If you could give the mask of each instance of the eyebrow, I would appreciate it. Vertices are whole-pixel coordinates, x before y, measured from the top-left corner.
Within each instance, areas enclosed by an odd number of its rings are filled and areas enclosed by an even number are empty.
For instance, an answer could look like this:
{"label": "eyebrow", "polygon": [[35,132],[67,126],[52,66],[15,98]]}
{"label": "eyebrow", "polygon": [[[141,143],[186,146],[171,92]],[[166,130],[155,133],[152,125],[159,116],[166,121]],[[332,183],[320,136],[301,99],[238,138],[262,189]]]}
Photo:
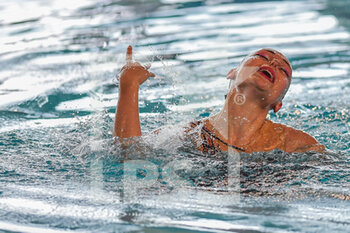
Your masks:
{"label": "eyebrow", "polygon": [[273,51],[268,49],[264,49],[267,51],[273,54],[277,54]]}

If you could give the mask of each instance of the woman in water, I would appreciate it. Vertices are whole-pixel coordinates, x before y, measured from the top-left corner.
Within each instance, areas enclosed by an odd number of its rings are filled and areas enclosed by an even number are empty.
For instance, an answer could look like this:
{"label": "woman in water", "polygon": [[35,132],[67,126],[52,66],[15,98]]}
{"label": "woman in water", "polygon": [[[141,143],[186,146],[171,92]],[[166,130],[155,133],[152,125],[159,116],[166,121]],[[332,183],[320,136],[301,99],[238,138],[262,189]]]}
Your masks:
{"label": "woman in water", "polygon": [[[270,109],[277,113],[282,106],[282,101],[291,83],[292,69],[288,59],[280,52],[270,49],[261,49],[245,58],[238,67],[233,69],[228,73],[227,78],[231,80],[231,85],[223,109],[217,114],[206,119],[191,123],[185,132],[196,142],[198,149],[206,153],[212,153],[231,150],[248,153],[278,149],[287,152],[324,151],[325,147],[319,143],[310,135],[302,131],[265,119]],[[155,74],[149,71],[150,66],[143,66],[139,63],[132,60],[132,47],[128,46],[126,56],[126,65],[120,70],[120,88],[119,99],[116,111],[113,135],[122,138],[141,136],[141,131],[139,118],[138,97],[139,86],[150,77],[154,78]]]}

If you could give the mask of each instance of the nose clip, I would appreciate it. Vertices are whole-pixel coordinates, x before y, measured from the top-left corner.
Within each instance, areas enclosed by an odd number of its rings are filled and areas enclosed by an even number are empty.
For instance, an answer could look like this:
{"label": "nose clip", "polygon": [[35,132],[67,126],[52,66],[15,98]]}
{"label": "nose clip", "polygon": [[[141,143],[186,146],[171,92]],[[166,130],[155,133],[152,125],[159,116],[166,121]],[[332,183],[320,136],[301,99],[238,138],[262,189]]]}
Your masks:
{"label": "nose clip", "polygon": [[275,58],[274,57],[271,61],[271,64],[274,65],[280,65],[280,62]]}

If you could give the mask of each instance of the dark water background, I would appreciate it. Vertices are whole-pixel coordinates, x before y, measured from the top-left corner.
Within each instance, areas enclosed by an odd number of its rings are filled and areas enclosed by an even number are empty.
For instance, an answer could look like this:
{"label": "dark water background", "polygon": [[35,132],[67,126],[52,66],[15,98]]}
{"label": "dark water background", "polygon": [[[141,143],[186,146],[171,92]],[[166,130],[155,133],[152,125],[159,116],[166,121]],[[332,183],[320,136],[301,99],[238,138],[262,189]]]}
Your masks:
{"label": "dark water background", "polygon": [[[109,232],[180,232],[189,231],[216,232],[220,231],[241,232],[350,232],[350,82],[349,78],[350,64],[350,4],[347,0],[283,1],[239,1],[219,0],[193,1],[167,0],[97,1],[83,0],[71,1],[14,0],[0,1],[0,232],[51,232],[74,231]],[[270,119],[307,131],[330,149],[330,154],[288,154],[276,151],[241,156],[241,193],[239,202],[230,196],[200,187],[187,186],[170,189],[159,182],[155,190],[147,190],[136,194],[136,200],[128,201],[120,193],[122,175],[119,162],[125,158],[144,160],[161,167],[172,162],[188,161],[182,167],[186,177],[215,179],[221,175],[222,160],[205,157],[178,139],[181,128],[177,125],[220,111],[227,88],[226,73],[248,53],[263,47],[275,48],[286,54],[294,67],[293,81],[280,113],[268,115]],[[123,64],[125,50],[128,44],[134,45],[135,57],[142,62],[150,62],[157,77],[144,84],[140,92],[140,106],[142,129],[146,133],[165,125],[164,133],[157,136],[146,136],[141,149],[137,146],[123,152],[111,140],[113,117],[118,95],[118,85],[115,75]]]}

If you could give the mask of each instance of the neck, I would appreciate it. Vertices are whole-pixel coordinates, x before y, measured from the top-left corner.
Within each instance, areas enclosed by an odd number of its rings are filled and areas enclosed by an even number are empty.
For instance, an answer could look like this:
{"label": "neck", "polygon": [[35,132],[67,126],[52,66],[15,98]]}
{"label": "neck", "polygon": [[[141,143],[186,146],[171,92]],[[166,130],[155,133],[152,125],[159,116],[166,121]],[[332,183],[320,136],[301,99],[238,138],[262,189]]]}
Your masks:
{"label": "neck", "polygon": [[240,105],[234,101],[237,94],[242,94],[235,90],[229,94],[224,106],[223,110],[216,115],[212,116],[209,120],[210,124],[214,127],[215,131],[219,133],[227,143],[237,146],[243,146],[249,143],[254,137],[257,132],[263,125],[266,118],[268,112],[268,108],[262,107],[260,103],[256,99],[252,99],[246,98],[244,103]]}

